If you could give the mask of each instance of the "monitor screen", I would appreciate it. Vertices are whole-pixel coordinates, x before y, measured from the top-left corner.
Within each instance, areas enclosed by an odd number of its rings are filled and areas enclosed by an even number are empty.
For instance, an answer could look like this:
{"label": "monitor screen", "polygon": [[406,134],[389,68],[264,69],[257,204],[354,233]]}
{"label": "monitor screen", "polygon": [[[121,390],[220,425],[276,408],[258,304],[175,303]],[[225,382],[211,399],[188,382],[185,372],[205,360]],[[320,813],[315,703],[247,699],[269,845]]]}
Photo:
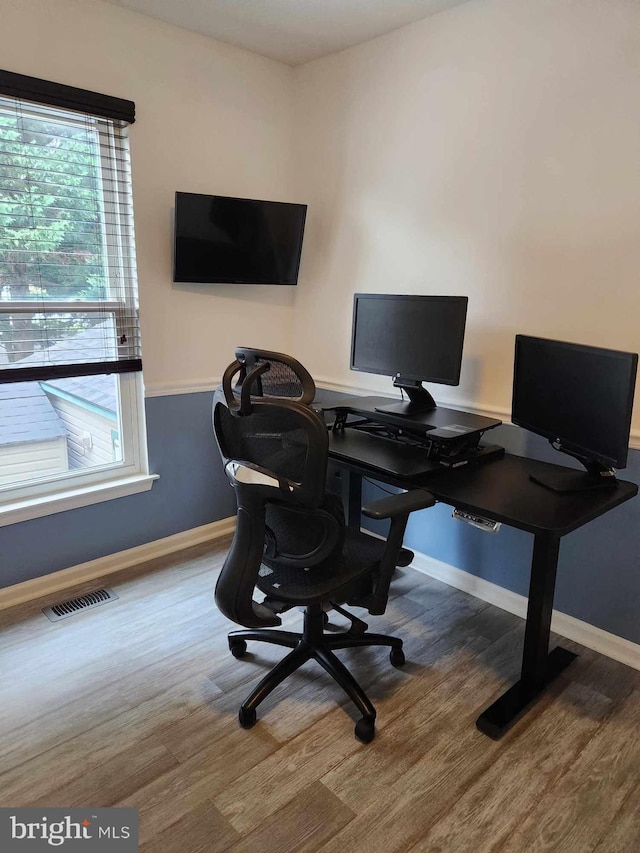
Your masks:
{"label": "monitor screen", "polygon": [[296,285],[298,276],[307,205],[177,192],[175,202],[174,282]]}
{"label": "monitor screen", "polygon": [[459,384],[468,298],[463,296],[442,296],[355,294],[351,351],[351,369],[360,371],[451,385]]}
{"label": "monitor screen", "polygon": [[516,335],[512,407],[512,422],[558,443],[562,449],[616,468],[625,468],[627,457],[638,355],[635,354],[521,335]]}

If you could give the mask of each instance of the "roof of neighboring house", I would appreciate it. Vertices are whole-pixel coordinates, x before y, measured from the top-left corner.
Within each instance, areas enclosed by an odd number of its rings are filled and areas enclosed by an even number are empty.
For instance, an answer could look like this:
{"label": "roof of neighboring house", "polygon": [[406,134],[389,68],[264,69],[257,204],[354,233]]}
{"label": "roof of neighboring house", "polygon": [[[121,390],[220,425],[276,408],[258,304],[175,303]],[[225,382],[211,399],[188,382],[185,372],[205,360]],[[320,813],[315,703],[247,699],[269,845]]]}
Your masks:
{"label": "roof of neighboring house", "polygon": [[84,402],[90,403],[115,415],[117,411],[116,385],[113,375],[94,375],[46,381],[42,383],[48,391],[55,393],[57,389],[77,399],[79,406]]}
{"label": "roof of neighboring house", "polygon": [[37,383],[33,382],[0,384],[0,445],[5,445],[52,440],[66,436],[66,431],[46,395]]}
{"label": "roof of neighboring house", "polygon": [[[66,436],[66,430],[40,383],[34,381],[0,384],[0,446],[52,440]],[[97,375],[51,380],[42,384],[50,394],[60,393],[72,398],[81,406],[92,405],[115,415],[117,411],[117,384],[112,376]],[[73,336],[73,358],[89,361],[95,360],[96,352],[104,353],[113,334],[111,321],[106,321]],[[47,352],[49,360],[52,364],[69,362],[69,338],[51,346]],[[21,360],[21,364],[42,361],[42,353],[38,353]]]}

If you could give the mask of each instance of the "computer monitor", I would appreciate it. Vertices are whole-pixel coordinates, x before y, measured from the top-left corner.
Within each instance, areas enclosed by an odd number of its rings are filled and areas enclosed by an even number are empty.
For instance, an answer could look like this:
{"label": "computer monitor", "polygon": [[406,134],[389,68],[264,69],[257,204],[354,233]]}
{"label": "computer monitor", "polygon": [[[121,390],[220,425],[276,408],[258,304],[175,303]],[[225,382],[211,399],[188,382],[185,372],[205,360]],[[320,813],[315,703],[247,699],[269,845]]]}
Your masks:
{"label": "computer monitor", "polygon": [[407,393],[410,402],[378,407],[378,411],[404,416],[413,415],[437,408],[432,396],[422,385],[422,381],[451,385],[459,384],[468,298],[464,296],[444,296],[365,294],[354,295],[350,369],[394,377],[394,385]]}
{"label": "computer monitor", "polygon": [[626,467],[638,358],[637,354],[521,335],[516,335],[511,422],[549,439],[554,448],[579,460],[587,471],[567,471],[533,478],[556,491],[578,491],[616,483],[613,469]]}

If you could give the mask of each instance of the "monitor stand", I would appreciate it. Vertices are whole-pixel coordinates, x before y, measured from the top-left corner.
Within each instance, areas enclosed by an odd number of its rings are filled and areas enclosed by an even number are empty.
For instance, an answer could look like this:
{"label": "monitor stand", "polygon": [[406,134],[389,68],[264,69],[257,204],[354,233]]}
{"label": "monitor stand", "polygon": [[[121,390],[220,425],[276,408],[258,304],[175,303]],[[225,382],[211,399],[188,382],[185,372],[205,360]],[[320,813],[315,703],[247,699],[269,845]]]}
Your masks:
{"label": "monitor stand", "polygon": [[409,398],[408,402],[404,402],[375,407],[375,411],[388,414],[405,417],[409,417],[431,411],[436,408],[436,402],[428,390],[423,387],[421,381],[404,378],[399,374],[394,377],[393,385],[405,392]]}
{"label": "monitor stand", "polygon": [[577,470],[565,470],[551,471],[536,475],[530,474],[530,479],[551,490],[560,493],[581,492],[596,489],[615,487],[618,483],[613,469],[604,466],[596,462],[584,459],[570,452],[569,455],[580,460],[587,470],[583,471]]}

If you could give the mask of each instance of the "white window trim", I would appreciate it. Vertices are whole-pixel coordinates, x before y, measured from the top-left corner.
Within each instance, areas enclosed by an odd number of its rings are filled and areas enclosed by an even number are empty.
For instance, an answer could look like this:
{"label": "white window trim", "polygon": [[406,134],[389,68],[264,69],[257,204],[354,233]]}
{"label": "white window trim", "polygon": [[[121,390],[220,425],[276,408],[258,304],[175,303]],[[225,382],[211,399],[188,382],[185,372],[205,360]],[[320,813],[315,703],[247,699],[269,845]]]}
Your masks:
{"label": "white window trim", "polygon": [[115,478],[109,481],[75,488],[59,488],[56,493],[12,502],[0,508],[0,527],[38,518],[64,511],[83,507],[117,498],[148,491],[159,475],[149,474],[140,474]]}
{"label": "white window trim", "polygon": [[[0,527],[149,490],[159,475],[149,474],[142,374],[137,373],[118,373],[118,378],[122,457],[124,461],[83,471],[69,472],[0,490]],[[0,313],[33,312],[36,307],[68,313],[84,313],[89,312],[110,313],[114,316],[117,334],[125,336],[128,346],[129,330],[126,326],[127,295],[133,292],[127,279],[129,267],[124,264],[125,256],[130,259],[135,270],[135,245],[128,241],[129,234],[118,229],[116,252],[107,251],[108,264],[116,264],[116,270],[110,270],[109,280],[114,299],[102,302],[60,301],[31,302],[9,301],[0,304]],[[115,161],[112,144],[104,145],[104,135],[113,143],[114,131],[111,122],[94,116],[103,172],[108,158],[112,166]],[[120,217],[118,191],[102,186],[101,192],[104,203],[114,217]],[[65,109],[40,107],[36,115],[47,109],[57,121],[76,124]],[[131,188],[131,175],[127,167],[127,193]],[[118,169],[113,167],[111,177],[119,178]],[[127,136],[127,127],[122,133]]]}
{"label": "white window trim", "polygon": [[138,373],[118,373],[120,393],[122,400],[121,411],[129,414],[132,419],[127,429],[122,429],[123,454],[128,463],[117,463],[85,472],[66,472],[46,480],[26,484],[20,490],[14,487],[6,491],[6,498],[0,501],[0,527],[48,515],[150,490],[158,475],[149,473],[146,430],[144,419],[144,398],[142,378]]}

